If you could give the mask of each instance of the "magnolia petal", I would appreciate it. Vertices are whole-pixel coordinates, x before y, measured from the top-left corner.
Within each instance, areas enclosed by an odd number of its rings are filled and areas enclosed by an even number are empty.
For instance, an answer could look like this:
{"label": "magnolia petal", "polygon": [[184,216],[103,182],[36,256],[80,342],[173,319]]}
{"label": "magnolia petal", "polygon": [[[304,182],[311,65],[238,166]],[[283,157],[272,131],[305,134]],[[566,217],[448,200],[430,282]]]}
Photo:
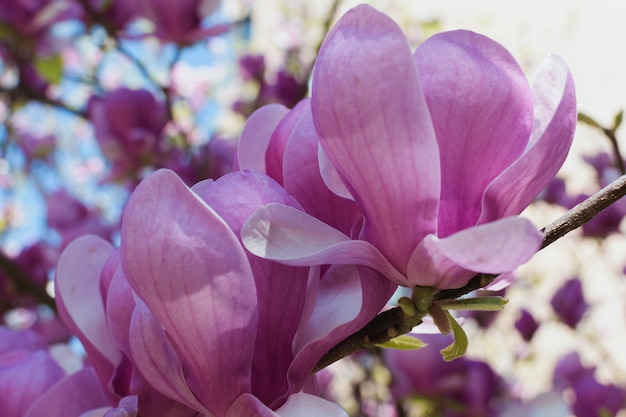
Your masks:
{"label": "magnolia petal", "polygon": [[360,276],[356,267],[351,265],[335,265],[328,270],[321,281],[315,306],[311,318],[294,342],[294,349],[297,353],[306,345],[329,334],[333,329],[354,319],[362,308],[362,293]]}
{"label": "magnolia petal", "polygon": [[280,184],[284,184],[283,177],[283,162],[285,152],[289,138],[296,124],[304,112],[310,108],[310,99],[306,99],[301,101],[291,110],[284,117],[278,124],[271,137],[265,157],[266,167],[266,173]]}
{"label": "magnolia petal", "polygon": [[[297,392],[301,391],[312,371],[321,358],[338,343],[363,327],[381,311],[395,290],[397,286],[372,269],[360,267],[336,265],[330,268],[321,280],[316,306],[312,316],[295,347],[297,353],[289,370],[290,392]],[[272,405],[276,405],[286,398],[281,398]]]}
{"label": "magnolia petal", "polygon": [[344,234],[313,217],[297,209],[280,204],[272,203],[258,209],[247,221],[242,228],[242,240],[246,248],[252,253],[260,257],[277,261],[288,265],[303,266],[329,264],[351,264],[368,266],[380,272],[389,279],[401,285],[407,285],[406,278],[390,264],[377,248],[368,242],[361,240],[351,240]]}
{"label": "magnolia petal", "polygon": [[23,350],[16,350],[0,355],[0,399],[0,414],[4,417],[22,417],[36,399],[43,395],[47,390],[64,377],[64,372],[52,357],[44,350],[31,351]]}
{"label": "magnolia petal", "polygon": [[511,272],[506,272],[499,275],[491,283],[484,287],[485,290],[492,291],[498,291],[502,290],[512,284],[516,278],[516,271],[509,271]]}
{"label": "magnolia petal", "polygon": [[147,177],[134,191],[124,213],[120,253],[125,274],[131,286],[166,330],[188,371],[187,383],[201,403],[215,414],[223,415],[231,403],[242,393],[250,391],[250,369],[254,346],[252,339],[256,331],[257,317],[257,303],[253,277],[246,255],[237,238],[223,220],[179,179],[172,171],[160,170]]}
{"label": "magnolia petal", "polygon": [[[292,359],[292,342],[299,325],[307,294],[307,282],[308,268],[287,266],[249,254],[249,261],[254,277],[258,301],[258,321],[255,342],[251,381],[252,393],[264,403],[268,403],[287,391],[288,387],[285,376]],[[238,171],[220,178],[204,193],[203,198],[227,223],[238,236],[243,223],[260,206],[273,202],[296,205],[294,201],[279,184],[269,177],[256,171]]]}
{"label": "magnolia petal", "polygon": [[291,206],[298,207],[298,203],[273,179],[262,173],[252,170],[241,170],[224,175],[208,187],[199,190],[198,194],[228,225],[235,234],[239,236],[243,224],[254,212],[258,208],[266,204],[275,202]]}
{"label": "magnolia petal", "polygon": [[[293,131],[285,150],[284,163],[284,187],[299,203],[306,212],[348,235],[349,235],[356,220],[361,216],[350,196],[347,200],[338,194],[336,189],[330,188],[321,175],[321,161],[318,155],[318,149],[323,153],[319,144],[319,138],[314,126],[310,108],[303,113]],[[345,191],[345,187],[337,175],[337,179]],[[329,161],[327,167],[333,167]]]}
{"label": "magnolia petal", "polygon": [[113,254],[114,250],[110,243],[99,237],[91,235],[86,235],[78,238],[69,244],[60,257],[57,267],[55,279],[55,287],[56,301],[60,316],[68,327],[81,341],[89,356],[91,362],[104,384],[112,377],[114,367],[121,361],[122,357],[109,332],[107,324],[102,295],[100,291],[100,281],[101,273],[109,257]]}
{"label": "magnolia petal", "polygon": [[488,184],[522,154],[530,137],[533,117],[531,92],[525,75],[511,54],[502,46],[489,38],[469,31],[460,30],[441,33],[433,36],[420,45],[415,52],[415,59],[437,137],[441,159],[441,200],[438,236],[445,237],[459,230],[475,225],[479,217],[483,192]]}
{"label": "magnolia petal", "polygon": [[132,290],[126,279],[121,267],[118,265],[108,290],[106,305],[106,311],[107,321],[110,333],[118,349],[128,355],[130,354],[129,338],[130,334],[129,331],[132,314],[135,306],[135,302]]}
{"label": "magnolia petal", "polygon": [[2,325],[0,328],[0,356],[3,354],[12,350],[43,350],[47,349],[47,344],[45,339],[37,332],[29,328],[20,330],[15,329]]}
{"label": "magnolia petal", "polygon": [[320,173],[324,182],[328,189],[338,196],[350,200],[354,200],[354,198],[348,190],[339,173],[320,144],[318,147],[318,157]]}
{"label": "magnolia petal", "polygon": [[236,400],[229,409],[225,417],[239,417],[243,416],[250,417],[280,417],[257,398],[253,394],[246,393],[237,398]]}
{"label": "magnolia petal", "polygon": [[430,286],[442,289],[462,287],[476,273],[499,273],[511,271],[530,259],[539,248],[544,237],[526,218],[510,217],[458,232],[446,238],[440,239],[430,234],[415,250],[409,263],[409,281],[416,286]]}
{"label": "magnolia petal", "polygon": [[304,393],[296,393],[289,397],[283,406],[276,410],[276,414],[281,417],[316,417],[320,416],[337,417],[346,417],[349,415],[336,404],[323,399],[319,397]]}
{"label": "magnolia petal", "polygon": [[565,160],[572,142],[576,125],[577,115],[574,85],[572,77],[563,59],[552,54],[543,64],[534,82],[532,90],[535,108],[535,118],[531,140],[524,154],[495,179],[488,187],[483,198],[480,223],[488,222],[501,217],[518,214],[526,208],[556,174]]}
{"label": "magnolia petal", "polygon": [[186,382],[182,364],[160,324],[144,303],[140,301],[134,309],[132,316],[130,329],[130,346],[133,362],[141,374],[155,389],[163,394],[204,414],[209,414],[208,410],[201,404],[191,391]]}
{"label": "magnolia petal", "polygon": [[275,104],[270,104],[259,109],[252,114],[248,119],[242,131],[237,148],[237,164],[239,169],[253,169],[262,172],[266,172],[266,168],[265,155],[271,139],[272,134],[276,127],[282,119],[288,113],[288,109],[281,105]]}
{"label": "magnolia petal", "polygon": [[328,34],[318,56],[313,77],[312,98],[313,118],[324,150],[366,218],[365,227],[362,237],[377,246],[394,266],[404,272],[410,254],[426,234],[435,232],[439,193],[439,154],[433,127],[418,77],[417,70],[409,45],[400,27],[391,19],[367,5],[359,5],[346,13]]}
{"label": "magnolia petal", "polygon": [[76,372],[64,378],[48,390],[33,403],[24,417],[38,417],[42,416],[57,417],[78,416],[86,412],[103,407],[109,406],[110,404],[93,368],[87,367]]}

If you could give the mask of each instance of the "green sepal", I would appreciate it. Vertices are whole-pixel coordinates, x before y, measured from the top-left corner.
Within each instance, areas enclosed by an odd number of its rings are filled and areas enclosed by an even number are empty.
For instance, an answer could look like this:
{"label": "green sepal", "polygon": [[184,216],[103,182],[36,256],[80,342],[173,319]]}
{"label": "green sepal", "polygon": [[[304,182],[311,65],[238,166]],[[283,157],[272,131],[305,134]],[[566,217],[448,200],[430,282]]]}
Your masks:
{"label": "green sepal", "polygon": [[613,126],[611,130],[614,132],[619,128],[622,122],[623,118],[623,110],[621,110],[615,115],[614,119]]}
{"label": "green sepal", "polygon": [[420,349],[428,345],[419,339],[411,336],[405,335],[400,335],[384,343],[380,344],[376,344],[377,347],[389,349],[406,350],[415,350]]}
{"label": "green sepal", "polygon": [[577,118],[578,121],[600,129],[602,128],[598,122],[597,122],[591,117],[581,112],[579,112]]}
{"label": "green sepal", "polygon": [[468,345],[468,339],[466,334],[461,326],[457,322],[450,314],[449,312],[446,312],[454,337],[453,343],[440,351],[444,360],[448,362],[458,358],[462,356],[466,353]]}
{"label": "green sepal", "polygon": [[34,66],[37,72],[43,79],[49,83],[53,84],[57,84],[60,82],[63,72],[63,62],[61,56],[57,54],[49,57],[37,57],[34,62]]}
{"label": "green sepal", "polygon": [[13,36],[13,32],[11,28],[6,24],[2,22],[0,22],[0,40],[8,39]]}
{"label": "green sepal", "polygon": [[398,301],[398,305],[402,310],[404,314],[410,317],[411,317],[415,316],[417,312],[416,309],[415,305],[411,299],[407,297],[401,297]]}
{"label": "green sepal", "polygon": [[460,299],[436,303],[442,308],[446,310],[462,310],[485,311],[501,311],[508,302],[508,299],[498,296],[490,296],[486,297],[480,297]]}

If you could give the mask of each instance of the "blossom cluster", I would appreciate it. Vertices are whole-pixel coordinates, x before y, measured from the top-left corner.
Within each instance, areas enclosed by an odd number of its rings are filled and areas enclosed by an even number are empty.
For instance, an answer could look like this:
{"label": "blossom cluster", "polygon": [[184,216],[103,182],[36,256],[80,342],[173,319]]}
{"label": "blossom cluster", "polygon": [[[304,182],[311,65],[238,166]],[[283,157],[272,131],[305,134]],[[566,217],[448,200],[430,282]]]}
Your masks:
{"label": "blossom cluster", "polygon": [[[276,417],[347,416],[346,412],[324,395],[323,382],[314,372],[322,358],[384,311],[399,286],[414,292],[409,305],[402,305],[406,315],[430,315],[442,333],[459,326],[442,304],[433,303],[433,294],[463,288],[478,272],[500,276],[488,288],[503,289],[539,248],[544,237],[529,220],[519,216],[552,179],[564,161],[574,135],[576,108],[573,78],[561,57],[548,56],[531,86],[513,56],[494,40],[463,29],[434,35],[412,51],[400,27],[387,16],[363,4],[347,12],[326,36],[313,70],[311,94],[290,109],[276,103],[260,108],[248,118],[234,153],[232,171],[218,170],[201,182],[164,167],[150,174],[134,189],[124,211],[118,248],[102,236],[88,235],[64,243],[54,279],[58,315],[87,352],[80,370],[65,370],[37,333],[3,330],[6,343],[0,350],[0,393],[3,399],[11,389],[20,394],[0,404],[0,414],[10,416],[244,416]],[[121,89],[88,105],[97,138],[112,163],[114,176],[125,177],[138,166],[174,165],[163,137],[169,111],[148,92]],[[463,415],[495,415],[490,400],[501,395],[505,383],[483,362],[464,359],[433,368],[438,348],[427,351],[386,351],[382,357],[395,378],[394,394],[400,398],[415,393],[439,401],[448,414],[460,403]],[[158,23],[155,35],[183,44],[197,38],[197,22],[189,28],[165,4],[154,0],[150,19]],[[608,396],[606,409],[617,410],[624,401],[615,388],[596,383],[591,370],[577,363],[577,375],[561,372],[554,376],[564,391],[589,383]],[[587,308],[580,302],[568,309],[566,293],[580,289],[574,281],[552,300],[555,310],[573,328]],[[123,1],[105,10],[119,30],[137,12],[123,9]],[[516,325],[527,341],[535,331],[532,316],[525,316]],[[446,350],[437,335],[423,339]],[[214,11],[214,2],[202,2],[202,11]],[[210,165],[225,166],[232,153]]]}

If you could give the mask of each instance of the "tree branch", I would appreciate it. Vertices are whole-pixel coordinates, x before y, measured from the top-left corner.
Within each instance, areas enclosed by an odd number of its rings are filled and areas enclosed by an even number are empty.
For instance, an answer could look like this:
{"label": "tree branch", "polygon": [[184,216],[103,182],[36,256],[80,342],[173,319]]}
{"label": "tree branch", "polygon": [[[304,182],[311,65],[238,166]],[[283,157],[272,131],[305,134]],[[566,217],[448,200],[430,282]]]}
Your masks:
{"label": "tree branch", "polygon": [[33,282],[19,267],[15,262],[0,251],[0,272],[4,272],[5,277],[11,280],[20,294],[27,294],[34,298],[38,303],[47,305],[49,307],[55,312],[57,311],[55,301],[44,289]]}
{"label": "tree branch", "polygon": [[626,195],[626,175],[623,175],[601,190],[588,198],[571,209],[565,214],[540,230],[544,233],[544,238],[541,249],[546,247],[566,234],[588,222],[606,208]]}
{"label": "tree branch", "polygon": [[[412,328],[421,323],[421,315],[416,322],[416,316],[410,317],[399,307],[394,308],[380,313],[360,330],[343,340],[325,354],[315,367],[314,372],[318,371],[340,359],[360,350],[370,348],[388,341],[401,334],[409,332]],[[540,249],[544,248],[590,220],[606,208],[626,195],[626,175],[623,175],[603,189],[591,196],[545,227],[541,230],[545,235]],[[478,273],[466,285],[457,289],[442,290],[434,294],[433,302],[454,299],[484,287],[493,281],[498,275]]]}

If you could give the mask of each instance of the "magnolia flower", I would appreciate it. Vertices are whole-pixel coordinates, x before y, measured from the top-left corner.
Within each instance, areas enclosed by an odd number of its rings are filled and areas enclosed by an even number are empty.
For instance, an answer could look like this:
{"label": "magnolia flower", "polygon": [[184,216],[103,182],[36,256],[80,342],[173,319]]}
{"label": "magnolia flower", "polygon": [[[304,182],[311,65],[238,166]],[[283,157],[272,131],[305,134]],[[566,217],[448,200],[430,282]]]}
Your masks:
{"label": "magnolia flower", "polygon": [[112,178],[117,179],[134,176],[140,168],[152,164],[163,151],[163,131],[168,120],[167,110],[165,104],[157,99],[149,92],[145,90],[132,90],[125,88],[120,88],[108,94],[102,98],[91,98],[88,108],[90,118],[93,123],[95,136],[104,155],[112,164]]}
{"label": "magnolia flower", "polygon": [[498,415],[494,404],[496,399],[502,396],[505,388],[504,383],[498,375],[485,362],[463,358],[450,362],[445,362],[441,357],[440,350],[446,347],[449,342],[449,338],[440,334],[418,335],[428,346],[418,350],[400,350],[384,349],[383,354],[383,359],[393,378],[391,389],[396,398],[403,399],[416,396],[424,399],[433,404],[442,416],[494,416]]}
{"label": "magnolia flower", "polygon": [[519,316],[515,322],[514,325],[517,330],[521,336],[526,342],[530,342],[538,329],[540,325],[529,311],[525,309],[522,309],[519,314]]}
{"label": "magnolia flower", "polygon": [[563,391],[564,397],[569,400],[572,412],[577,416],[601,417],[605,415],[615,415],[626,403],[626,394],[621,387],[611,384],[603,384],[597,381],[595,377],[596,367],[587,367],[582,364],[578,353],[572,352],[560,359],[555,368],[553,379],[555,387]]}
{"label": "magnolia flower", "polygon": [[588,310],[589,306],[585,300],[581,281],[577,278],[573,278],[566,281],[554,294],[550,301],[552,307],[558,318],[565,324],[574,329],[578,324]]}
{"label": "magnolia flower", "polygon": [[530,88],[522,71],[508,51],[489,38],[464,30],[438,34],[425,41],[413,54],[401,30],[390,18],[363,4],[345,14],[327,36],[320,51],[313,76],[312,95],[289,139],[290,144],[302,136],[316,136],[319,144],[319,169],[328,188],[338,195],[355,202],[363,217],[353,224],[355,233],[348,235],[303,212],[275,203],[258,209],[241,231],[245,246],[256,255],[293,265],[354,264],[370,266],[402,286],[429,286],[441,289],[462,287],[476,272],[500,274],[512,271],[535,254],[543,237],[528,220],[517,217],[556,173],[565,158],[573,136],[576,119],[574,88],[570,73],[561,58],[550,55]]}
{"label": "magnolia flower", "polygon": [[139,14],[149,19],[154,25],[154,35],[164,41],[171,41],[182,45],[191,44],[204,37],[220,34],[227,28],[223,25],[219,25],[209,28],[203,28],[201,25],[204,18],[214,13],[218,8],[220,4],[220,0],[186,0],[173,2],[168,0],[141,0],[138,6],[139,10]]}
{"label": "magnolia flower", "polygon": [[[120,250],[94,235],[83,237],[73,242],[62,255],[55,279],[60,315],[81,340],[110,400],[109,408],[130,397],[137,398],[137,415],[157,415],[227,417],[244,415],[268,417],[346,416],[340,408],[312,394],[317,390],[311,372],[322,355],[338,342],[365,324],[381,308],[380,301],[371,312],[363,309],[359,287],[361,277],[356,268],[343,266],[329,268],[325,274],[327,284],[321,284],[318,268],[295,268],[258,258],[245,251],[238,237],[240,227],[257,207],[268,202],[279,202],[297,207],[297,203],[271,179],[257,172],[243,171],[228,175],[216,181],[203,181],[190,189],[170,170],[159,170],[147,177],[134,191],[124,212]],[[385,301],[389,294],[373,285],[372,294],[382,293]]]}

